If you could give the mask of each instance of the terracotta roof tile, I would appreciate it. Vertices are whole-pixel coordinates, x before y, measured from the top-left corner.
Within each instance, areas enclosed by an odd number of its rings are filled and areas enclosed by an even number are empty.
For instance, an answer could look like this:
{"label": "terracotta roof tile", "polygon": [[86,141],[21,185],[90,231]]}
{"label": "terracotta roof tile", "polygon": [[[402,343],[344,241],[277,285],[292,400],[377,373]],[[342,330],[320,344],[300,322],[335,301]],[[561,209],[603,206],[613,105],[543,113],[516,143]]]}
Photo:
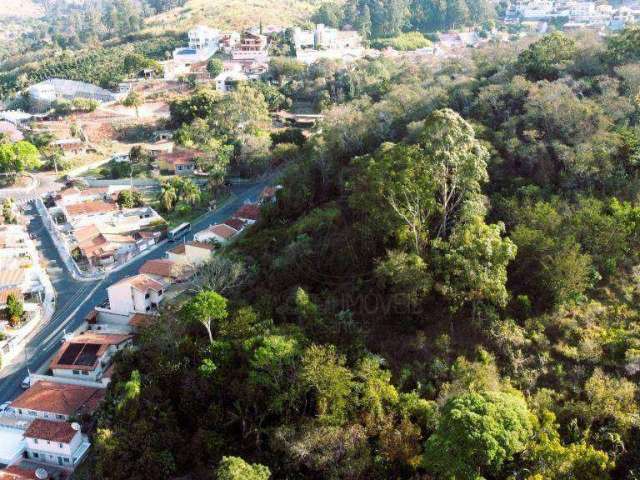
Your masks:
{"label": "terracotta roof tile", "polygon": [[208,243],[194,241],[190,241],[186,243],[186,245],[197,248],[204,249],[211,251],[215,251],[216,250],[216,246],[212,244]]}
{"label": "terracotta roof tile", "polygon": [[100,200],[95,200],[91,201],[87,201],[67,206],[66,209],[69,215],[73,216],[112,212],[118,210],[117,204]]}
{"label": "terracotta roof tile", "polygon": [[135,313],[130,317],[128,324],[136,328],[149,326],[158,316],[139,313]]}
{"label": "terracotta roof tile", "polygon": [[115,285],[124,284],[129,284],[131,287],[144,292],[148,290],[152,290],[159,291],[163,290],[164,286],[159,282],[148,276],[144,274],[138,274],[138,275],[130,277],[125,278],[116,283]]}
{"label": "terracotta roof tile", "polygon": [[13,401],[10,407],[38,411],[42,411],[71,416],[79,412],[86,413],[93,413],[106,394],[104,389],[95,388],[84,386],[45,381],[38,381]]}
{"label": "terracotta roof tile", "polygon": [[245,204],[239,209],[235,212],[234,217],[242,219],[258,220],[260,215],[260,207],[256,204]]}
{"label": "terracotta roof tile", "polygon": [[72,428],[71,424],[67,422],[59,422],[40,419],[36,419],[31,424],[26,431],[24,435],[25,437],[45,440],[62,443],[70,443],[71,441],[78,432]]}
{"label": "terracotta roof tile", "polygon": [[230,218],[226,220],[223,223],[230,226],[238,231],[240,231],[244,228],[245,224],[245,222],[238,218]]}
{"label": "terracotta roof tile", "polygon": [[67,369],[91,371],[95,369],[100,359],[111,345],[119,345],[132,338],[131,335],[117,334],[106,334],[90,332],[86,332],[65,342],[54,357],[50,365],[50,369]]}
{"label": "terracotta roof tile", "polygon": [[153,275],[164,277],[179,278],[184,274],[184,268],[175,261],[166,259],[153,259],[145,262],[141,267],[139,271],[140,274]]}
{"label": "terracotta roof tile", "polygon": [[34,469],[21,468],[21,467],[14,465],[12,466],[7,466],[4,470],[0,470],[0,480],[38,480]]}
{"label": "terracotta roof tile", "polygon": [[10,288],[8,289],[0,290],[0,305],[6,305],[9,296],[13,294],[17,299],[21,301],[24,299],[23,294],[21,290],[16,288]]}
{"label": "terracotta roof tile", "polygon": [[210,232],[212,234],[222,238],[226,240],[230,239],[238,233],[238,230],[228,225],[223,223],[224,224],[219,224],[213,225],[206,229],[206,232]]}
{"label": "terracotta roof tile", "polygon": [[0,270],[0,288],[5,287],[12,287],[17,285],[21,285],[24,281],[25,275],[25,271],[22,269],[9,269],[7,270]]}

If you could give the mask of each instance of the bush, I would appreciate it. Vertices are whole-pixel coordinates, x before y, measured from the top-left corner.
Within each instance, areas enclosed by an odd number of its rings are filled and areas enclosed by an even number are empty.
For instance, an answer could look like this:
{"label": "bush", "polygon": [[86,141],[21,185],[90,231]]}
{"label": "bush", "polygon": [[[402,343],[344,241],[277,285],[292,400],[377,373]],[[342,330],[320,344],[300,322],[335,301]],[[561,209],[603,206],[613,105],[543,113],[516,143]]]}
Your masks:
{"label": "bush", "polygon": [[175,212],[180,216],[186,216],[190,214],[192,210],[192,207],[186,203],[181,202],[177,204],[175,208]]}
{"label": "bush", "polygon": [[382,48],[391,47],[397,50],[404,51],[411,51],[429,46],[432,43],[420,32],[407,32],[392,38],[381,39],[374,41],[374,46],[377,48]]}
{"label": "bush", "polygon": [[301,146],[305,143],[306,139],[301,130],[294,128],[289,128],[284,130],[276,132],[271,133],[272,141],[274,145],[282,143],[291,143],[296,145]]}
{"label": "bush", "polygon": [[272,165],[278,165],[290,161],[294,159],[298,156],[299,151],[299,147],[297,145],[290,143],[280,143],[273,148],[272,155]]}

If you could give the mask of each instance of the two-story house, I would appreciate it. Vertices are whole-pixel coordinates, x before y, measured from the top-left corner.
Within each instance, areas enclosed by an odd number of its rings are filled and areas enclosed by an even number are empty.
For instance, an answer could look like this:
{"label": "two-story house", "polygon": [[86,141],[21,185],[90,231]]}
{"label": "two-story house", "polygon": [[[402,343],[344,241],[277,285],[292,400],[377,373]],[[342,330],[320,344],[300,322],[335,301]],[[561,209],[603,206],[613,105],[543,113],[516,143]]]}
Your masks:
{"label": "two-story house", "polygon": [[204,243],[192,241],[181,244],[172,249],[167,252],[168,259],[184,264],[196,266],[209,261],[216,248],[212,243]]}
{"label": "two-story house", "polygon": [[147,313],[156,309],[163,298],[164,291],[164,287],[162,283],[145,274],[139,274],[135,276],[125,278],[107,288],[109,303],[109,309],[116,314],[125,315],[132,313]]}
{"label": "two-story house", "polygon": [[28,458],[38,463],[51,464],[69,468],[73,468],[78,465],[90,447],[88,440],[81,432],[78,424],[40,419],[35,419],[23,434],[26,444],[25,453]]}

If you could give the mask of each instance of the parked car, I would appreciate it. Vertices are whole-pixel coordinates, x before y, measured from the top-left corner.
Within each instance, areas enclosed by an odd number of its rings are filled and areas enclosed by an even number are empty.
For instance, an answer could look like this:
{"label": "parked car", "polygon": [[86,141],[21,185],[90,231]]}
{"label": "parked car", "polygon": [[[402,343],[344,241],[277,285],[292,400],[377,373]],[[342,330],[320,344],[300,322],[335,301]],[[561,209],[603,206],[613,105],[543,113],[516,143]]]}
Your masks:
{"label": "parked car", "polygon": [[29,374],[27,377],[25,377],[21,384],[21,388],[25,390],[31,387],[31,379]]}
{"label": "parked car", "polygon": [[5,411],[9,410],[9,405],[10,407],[11,402],[6,402],[1,404],[0,405],[0,413],[7,412]]}

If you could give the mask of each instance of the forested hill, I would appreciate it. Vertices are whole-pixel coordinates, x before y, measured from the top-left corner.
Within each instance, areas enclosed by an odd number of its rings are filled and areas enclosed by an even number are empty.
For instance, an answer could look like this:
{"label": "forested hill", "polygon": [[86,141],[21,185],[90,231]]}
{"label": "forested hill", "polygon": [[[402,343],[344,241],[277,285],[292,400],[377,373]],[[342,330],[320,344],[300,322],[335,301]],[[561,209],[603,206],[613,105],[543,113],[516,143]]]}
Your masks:
{"label": "forested hill", "polygon": [[[210,479],[319,479],[635,479],[640,472],[640,432],[638,422],[640,251],[640,97],[640,30],[628,30],[605,41],[550,34],[518,54],[511,48],[486,48],[470,58],[453,61],[435,73],[416,64],[369,61],[326,79],[335,105],[327,110],[321,132],[305,144],[303,157],[287,169],[275,204],[263,207],[262,220],[197,275],[192,296],[171,306],[140,340],[138,350],[121,355],[99,423],[92,479],[194,478]],[[303,77],[282,80],[284,92],[288,82],[305,83]],[[322,69],[316,69],[314,86],[321,84]]]}

